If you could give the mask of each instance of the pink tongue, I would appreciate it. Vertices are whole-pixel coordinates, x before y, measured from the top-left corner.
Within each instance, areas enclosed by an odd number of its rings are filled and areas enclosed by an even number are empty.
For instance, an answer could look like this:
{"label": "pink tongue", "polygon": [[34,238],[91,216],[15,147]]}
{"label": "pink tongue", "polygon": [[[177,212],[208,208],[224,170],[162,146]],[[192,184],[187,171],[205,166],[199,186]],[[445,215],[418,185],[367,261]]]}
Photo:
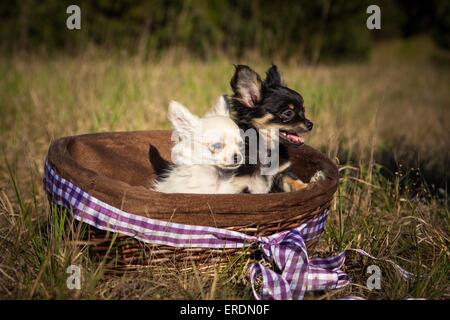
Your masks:
{"label": "pink tongue", "polygon": [[289,140],[290,140],[295,143],[300,144],[300,143],[304,143],[304,141],[303,137],[297,136],[298,135],[288,134],[287,136]]}

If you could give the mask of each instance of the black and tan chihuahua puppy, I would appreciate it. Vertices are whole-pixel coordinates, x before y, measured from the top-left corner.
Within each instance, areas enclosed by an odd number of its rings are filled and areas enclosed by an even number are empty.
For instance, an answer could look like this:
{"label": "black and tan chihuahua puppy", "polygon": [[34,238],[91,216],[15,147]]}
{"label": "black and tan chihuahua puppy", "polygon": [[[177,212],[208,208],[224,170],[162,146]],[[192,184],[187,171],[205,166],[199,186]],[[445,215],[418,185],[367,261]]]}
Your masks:
{"label": "black and tan chihuahua puppy", "polygon": [[[258,131],[270,129],[277,133],[276,139],[278,144],[279,160],[279,168],[278,173],[271,175],[261,175],[261,161],[253,159],[246,138],[246,163],[239,169],[238,174],[241,178],[252,176],[254,181],[261,185],[252,187],[261,190],[265,188],[271,192],[287,192],[299,190],[305,188],[308,184],[297,177],[290,169],[288,150],[288,145],[299,146],[304,143],[303,134],[310,132],[314,124],[306,118],[303,97],[297,92],[287,87],[283,82],[276,66],[272,65],[266,73],[266,79],[262,80],[258,74],[247,65],[235,65],[235,72],[230,82],[233,92],[233,96],[226,96],[232,118],[245,133],[249,128]],[[311,178],[310,183],[325,179],[323,172],[319,171]]]}

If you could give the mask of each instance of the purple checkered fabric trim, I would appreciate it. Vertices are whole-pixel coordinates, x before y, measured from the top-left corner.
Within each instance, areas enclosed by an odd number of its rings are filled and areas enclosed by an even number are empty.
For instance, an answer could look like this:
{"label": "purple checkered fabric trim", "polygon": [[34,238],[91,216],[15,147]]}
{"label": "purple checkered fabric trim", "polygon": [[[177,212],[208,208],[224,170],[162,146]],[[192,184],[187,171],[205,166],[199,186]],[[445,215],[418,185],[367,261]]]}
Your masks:
{"label": "purple checkered fabric trim", "polygon": [[[315,218],[295,228],[265,237],[257,237],[219,228],[188,225],[153,219],[125,212],[97,199],[57,174],[46,160],[44,171],[44,187],[50,196],[53,203],[63,206],[76,220],[84,222],[99,229],[116,232],[130,236],[147,243],[177,247],[202,248],[242,248],[255,244],[259,245],[267,262],[275,264],[279,272],[274,271],[259,263],[252,264],[249,269],[249,275],[255,297],[259,299],[302,299],[306,291],[313,291],[339,288],[349,284],[349,276],[340,269],[344,263],[347,250],[333,257],[309,259],[306,248],[306,242],[318,238],[324,230],[329,210],[325,210]],[[402,274],[410,275],[391,261]],[[363,251],[354,249],[365,256],[372,257]]]}

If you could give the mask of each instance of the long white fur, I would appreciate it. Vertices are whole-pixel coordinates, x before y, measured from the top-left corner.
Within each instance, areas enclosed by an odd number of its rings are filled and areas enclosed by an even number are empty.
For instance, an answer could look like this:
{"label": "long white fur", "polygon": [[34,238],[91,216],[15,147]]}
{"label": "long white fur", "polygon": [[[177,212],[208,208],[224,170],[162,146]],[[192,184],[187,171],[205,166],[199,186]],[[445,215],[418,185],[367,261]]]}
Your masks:
{"label": "long white fur", "polygon": [[[223,152],[230,154],[238,152],[242,141],[238,126],[229,117],[229,113],[223,97],[221,97],[213,108],[203,119],[194,115],[186,108],[178,102],[172,101],[169,107],[169,118],[174,128],[176,140],[172,150],[172,158],[176,158],[175,164],[169,171],[165,177],[154,183],[154,190],[166,193],[192,193],[215,194],[226,194],[241,193],[246,187],[249,181],[241,179],[235,179],[234,170],[224,170],[218,165],[202,163],[204,155],[197,152],[192,152],[192,143],[196,144],[201,152],[207,152],[202,144],[204,139],[217,139],[210,142],[226,140]],[[216,129],[211,137],[204,131],[208,129]],[[209,161],[218,159],[205,159]],[[193,141],[188,140],[193,136]]]}
{"label": "long white fur", "polygon": [[[199,144],[207,128],[219,129],[214,132],[225,133],[228,129],[232,135],[220,134],[216,137],[217,141],[225,138],[227,147],[224,152],[230,154],[240,149],[238,145],[242,138],[236,134],[240,128],[230,118],[229,108],[224,98],[220,97],[215,105],[203,118],[199,118],[178,102],[172,101],[169,106],[169,119],[174,127],[174,145],[172,149],[172,158],[177,160],[175,165],[171,167],[165,177],[154,182],[153,189],[160,192],[169,193],[192,193],[215,194],[231,194],[240,193],[245,189],[252,193],[268,193],[272,186],[274,175],[262,176],[257,170],[253,175],[236,176],[233,170],[222,170],[219,166],[208,163],[201,163],[203,155],[190,151],[191,143]],[[323,172],[319,170],[311,179],[311,183],[326,179]],[[277,173],[285,170],[292,165],[288,162],[277,169]],[[194,137],[194,141],[188,142],[190,137]]]}

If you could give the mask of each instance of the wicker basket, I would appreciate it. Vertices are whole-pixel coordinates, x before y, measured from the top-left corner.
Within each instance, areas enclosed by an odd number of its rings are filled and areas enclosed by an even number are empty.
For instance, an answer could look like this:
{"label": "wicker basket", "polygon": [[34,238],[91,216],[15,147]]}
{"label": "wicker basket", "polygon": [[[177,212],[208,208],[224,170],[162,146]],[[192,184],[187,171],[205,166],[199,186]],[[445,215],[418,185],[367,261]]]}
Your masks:
{"label": "wicker basket", "polygon": [[[61,176],[100,200],[126,212],[151,218],[193,225],[213,226],[257,236],[267,236],[296,227],[315,217],[328,208],[337,186],[338,174],[336,166],[327,158],[319,152],[306,145],[290,150],[294,171],[302,178],[306,180],[319,169],[324,171],[327,179],[300,191],[288,193],[257,195],[248,194],[228,195],[163,194],[150,190],[149,186],[158,170],[158,166],[170,157],[170,133],[162,131],[146,131],[148,132],[108,133],[68,137],[57,140],[50,146],[47,159],[52,168]],[[94,259],[105,262],[111,272],[121,272],[146,268],[157,270],[163,265],[166,273],[175,270],[187,270],[195,267],[202,271],[209,271],[231,266],[230,263],[245,263],[250,259],[259,259],[259,251],[253,246],[241,249],[176,248],[168,246],[152,245],[124,235],[100,230],[80,222],[79,227],[87,230],[78,244],[87,245]],[[150,146],[155,147],[158,152],[159,161],[149,153]],[[59,214],[68,212],[57,210]],[[314,244],[308,243],[309,248]]]}
{"label": "wicker basket", "polygon": [[[152,245],[127,236],[104,231],[88,226],[86,241],[79,244],[88,245],[91,255],[98,261],[105,261],[110,267],[109,272],[121,273],[126,271],[148,269],[159,270],[162,265],[166,266],[165,271],[181,271],[192,270],[192,262],[195,262],[197,268],[212,273],[218,269],[222,270],[234,262],[260,259],[259,251],[255,246],[239,249],[216,249],[194,248],[175,248],[170,246]],[[286,230],[294,228],[327,209],[327,204],[311,212],[287,219],[273,222],[268,224],[240,226],[231,226],[224,229],[236,231],[255,236],[268,236]],[[307,243],[309,249],[313,249],[317,241],[312,241]]]}

